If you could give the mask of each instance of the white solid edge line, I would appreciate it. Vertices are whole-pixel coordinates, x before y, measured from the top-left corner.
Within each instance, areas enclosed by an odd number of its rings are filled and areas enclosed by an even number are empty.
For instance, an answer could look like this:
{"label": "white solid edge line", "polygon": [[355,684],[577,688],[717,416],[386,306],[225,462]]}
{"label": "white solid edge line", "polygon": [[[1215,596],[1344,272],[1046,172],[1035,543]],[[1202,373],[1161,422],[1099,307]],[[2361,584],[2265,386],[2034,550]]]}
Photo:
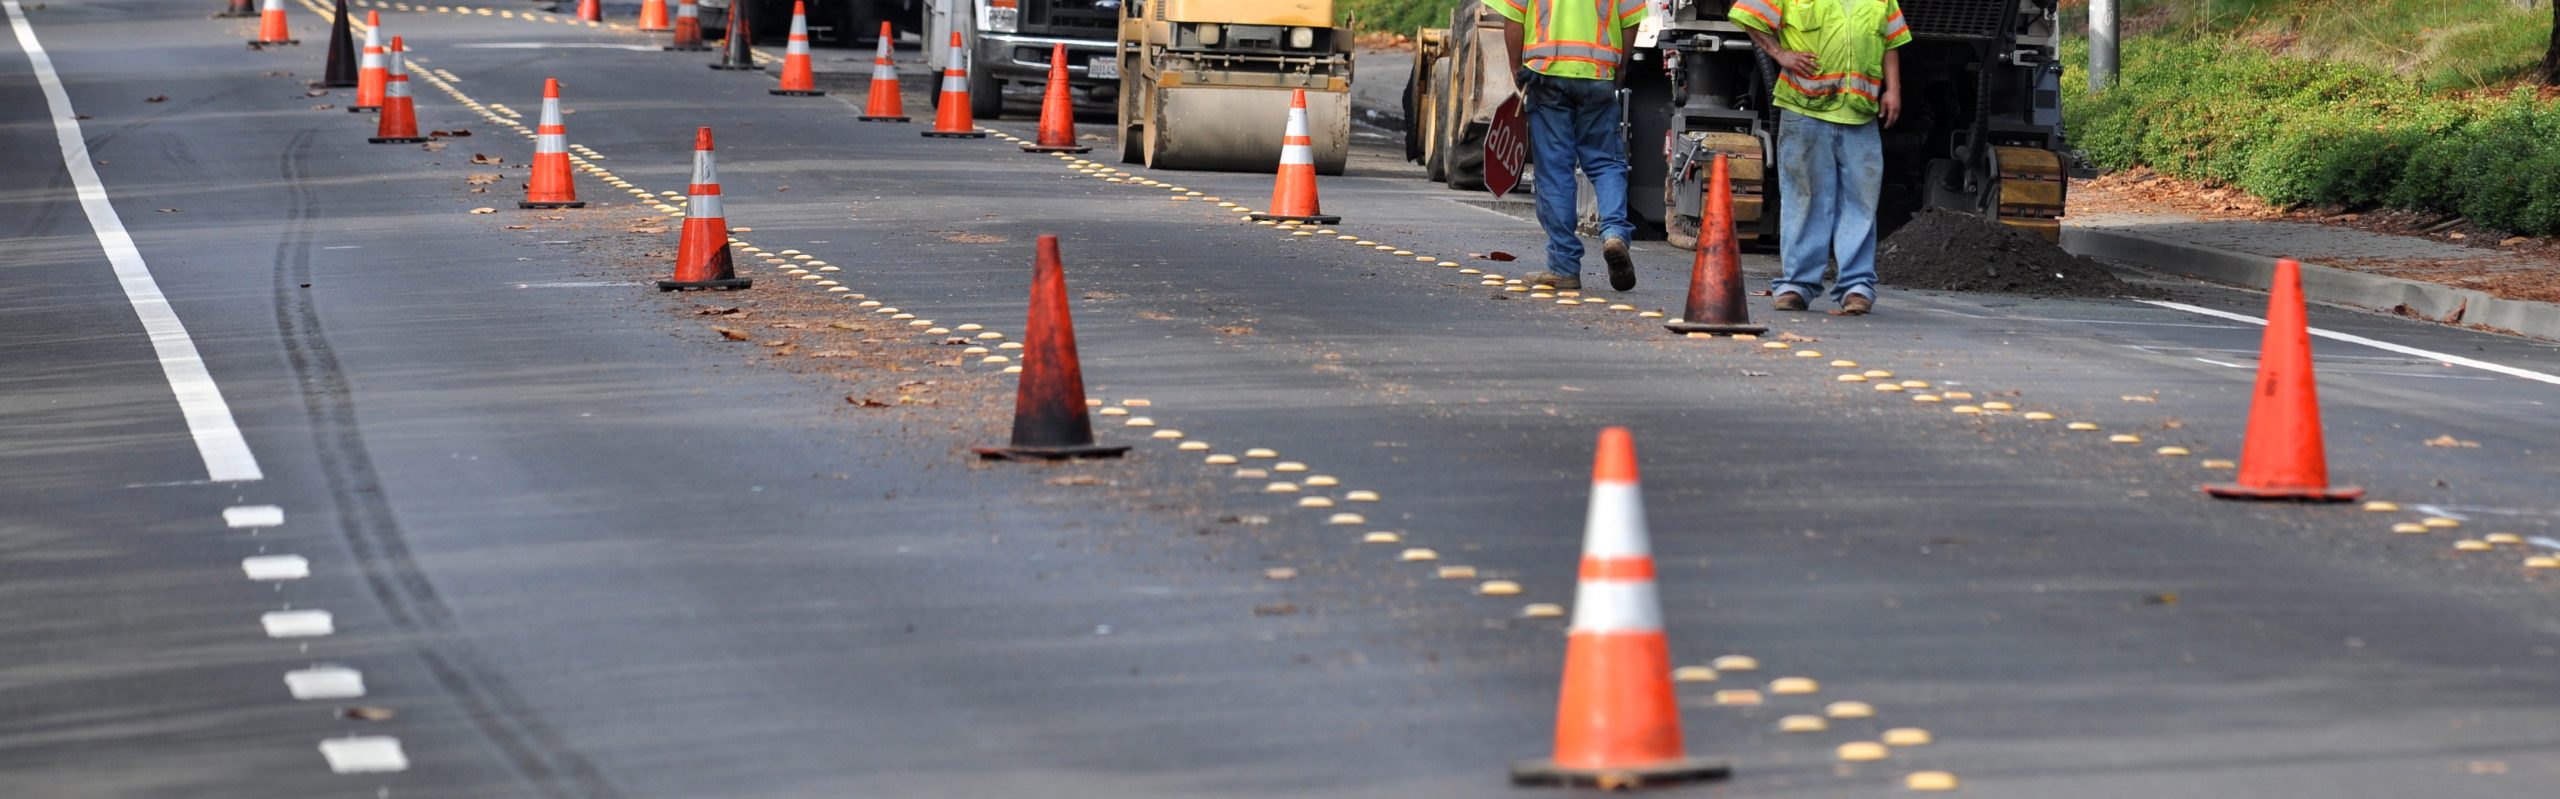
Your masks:
{"label": "white solid edge line", "polygon": [[[2427,350],[2318,328],[2308,328],[2311,335],[2383,350],[2560,386],[2560,376]],[[2264,326],[2267,321],[2256,317],[2163,300],[2143,300],[2144,303],[2200,315]]]}
{"label": "white solid edge line", "polygon": [[262,480],[263,475],[222,395],[180,319],[165,298],[108,197],[96,172],[68,96],[50,59],[38,41],[18,0],[0,0],[48,103],[63,159],[83,208],[119,282],[153,346],[212,481],[235,482]]}

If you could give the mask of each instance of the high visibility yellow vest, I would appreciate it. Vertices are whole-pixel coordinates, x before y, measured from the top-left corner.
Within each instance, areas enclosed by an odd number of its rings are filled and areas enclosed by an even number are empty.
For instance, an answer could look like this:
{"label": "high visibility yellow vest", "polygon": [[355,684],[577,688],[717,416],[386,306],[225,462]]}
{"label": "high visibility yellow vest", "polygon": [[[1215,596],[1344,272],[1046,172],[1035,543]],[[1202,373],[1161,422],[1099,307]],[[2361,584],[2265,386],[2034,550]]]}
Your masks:
{"label": "high visibility yellow vest", "polygon": [[1625,59],[1624,30],[1642,20],[1647,11],[1647,0],[1481,0],[1492,11],[1526,27],[1522,56],[1526,66],[1542,74],[1559,77],[1614,80]]}
{"label": "high visibility yellow vest", "polygon": [[1912,35],[1896,0],[1734,0],[1728,18],[1739,25],[1777,36],[1784,49],[1815,53],[1820,74],[1809,80],[1781,71],[1774,104],[1803,115],[1846,125],[1862,125],[1877,118],[1883,86],[1883,54],[1912,41]]}

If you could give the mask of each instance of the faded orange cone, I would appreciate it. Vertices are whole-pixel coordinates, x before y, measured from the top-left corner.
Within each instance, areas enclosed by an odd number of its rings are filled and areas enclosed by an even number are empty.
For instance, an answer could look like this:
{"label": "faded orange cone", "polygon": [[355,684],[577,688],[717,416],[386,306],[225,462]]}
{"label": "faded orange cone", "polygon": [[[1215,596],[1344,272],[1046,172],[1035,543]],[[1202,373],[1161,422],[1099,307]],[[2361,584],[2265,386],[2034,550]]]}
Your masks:
{"label": "faded orange cone", "polygon": [[384,102],[379,114],[377,134],[368,140],[372,143],[421,143],[429,139],[419,135],[415,117],[414,103],[404,57],[405,49],[402,37],[393,36],[389,51],[385,55],[387,67]]}
{"label": "faded orange cone", "polygon": [[752,3],[741,3],[732,8],[727,23],[726,34],[721,48],[722,56],[720,60],[710,65],[710,69],[732,71],[761,71],[763,67],[755,62],[752,47],[752,26],[748,10]]}
{"label": "faded orange cone", "polygon": [[772,94],[790,96],[821,96],[826,93],[814,87],[813,69],[810,58],[805,3],[795,0],[792,21],[789,31],[784,62],[778,86],[768,91]]}
{"label": "faded orange cone", "polygon": [[367,15],[367,30],[359,61],[358,86],[354,102],[348,110],[352,113],[379,110],[383,104],[387,81],[386,50],[382,37],[382,29],[377,11],[368,10]]}
{"label": "faded orange cone", "polygon": [[1020,148],[1028,152],[1049,153],[1090,153],[1090,147],[1079,144],[1074,124],[1074,110],[1072,102],[1065,43],[1054,43],[1036,142],[1024,142]]}
{"label": "faded orange cone", "polygon": [[700,22],[698,5],[695,0],[679,0],[673,27],[671,44],[663,47],[664,51],[681,51],[692,52],[709,51],[713,49],[704,42]]}
{"label": "faded orange cone", "polygon": [[1621,426],[1603,429],[1597,447],[1582,559],[1569,632],[1552,759],[1516,763],[1511,772],[1514,785],[1554,785],[1625,789],[1728,777],[1727,764],[1689,759],[1685,753],[1673,689],[1667,639],[1664,633],[1631,433]]}
{"label": "faded orange cone", "polygon": [[584,22],[602,22],[601,4],[600,0],[580,0],[578,8],[577,19]]}
{"label": "faded orange cone", "polygon": [[681,231],[677,261],[672,279],[656,281],[661,291],[709,289],[724,290],[745,289],[751,287],[751,280],[736,277],[714,161],[712,128],[700,127],[697,132],[694,168],[687,211]]}
{"label": "faded orange cone", "polygon": [[283,0],[264,0],[261,9],[261,24],[258,38],[248,41],[251,47],[257,47],[287,45],[298,45],[299,41],[292,38],[290,34]]}
{"label": "faded orange cone", "polygon": [[648,32],[662,32],[671,30],[666,0],[642,0],[636,26],[637,30]]}
{"label": "faded orange cone", "polygon": [[1289,221],[1311,224],[1336,224],[1341,217],[1322,214],[1318,192],[1314,151],[1304,89],[1293,90],[1270,210],[1247,215],[1254,220]]}
{"label": "faded orange cone", "polygon": [[976,128],[971,114],[966,55],[961,35],[956,30],[950,37],[948,66],[944,72],[934,127],[921,134],[927,137],[952,138],[983,138],[988,134]]}
{"label": "faded orange cone", "polygon": [[883,21],[880,28],[880,34],[865,112],[858,119],[869,122],[907,122],[911,118],[904,114],[902,88],[892,56],[895,34],[891,23]]}
{"label": "faded orange cone", "polygon": [[2202,485],[2204,491],[2216,497],[2238,499],[2316,501],[2349,501],[2363,496],[2362,488],[2329,485],[2314,368],[2298,263],[2290,258],[2277,261],[2269,296],[2258,371],[2252,395],[2245,443],[2235,483]]}
{"label": "faded orange cone", "polygon": [[1018,381],[1014,424],[1009,446],[973,449],[983,458],[1010,460],[1051,460],[1119,457],[1131,447],[1097,445],[1090,425],[1057,236],[1039,236],[1022,359],[1023,371]]}
{"label": "faded orange cone", "polygon": [[577,199],[573,182],[571,165],[566,147],[565,128],[560,107],[558,80],[547,78],[536,135],[536,148],[532,159],[526,199],[519,203],[519,208],[534,209],[583,208],[587,204]]}
{"label": "faded orange cone", "polygon": [[1733,334],[1760,334],[1768,327],[1750,322],[1738,259],[1739,245],[1733,229],[1727,156],[1718,152],[1712,159],[1691,281],[1683,319],[1665,327],[1674,333]]}

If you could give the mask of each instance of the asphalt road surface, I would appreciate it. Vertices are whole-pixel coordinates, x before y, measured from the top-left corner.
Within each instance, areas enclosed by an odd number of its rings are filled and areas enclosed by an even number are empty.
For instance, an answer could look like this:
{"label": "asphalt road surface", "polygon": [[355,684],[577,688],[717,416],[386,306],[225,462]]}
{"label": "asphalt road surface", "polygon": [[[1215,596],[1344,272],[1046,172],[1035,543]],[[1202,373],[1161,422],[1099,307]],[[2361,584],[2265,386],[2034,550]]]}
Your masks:
{"label": "asphalt road surface", "polygon": [[[414,52],[419,121],[442,146],[376,145],[348,90],[311,93],[327,32],[315,6],[287,3],[301,47],[244,49],[254,21],[207,19],[220,2],[16,0],[0,47],[0,642],[0,797],[1007,797],[1508,795],[1506,767],[1549,746],[1566,620],[1523,611],[1571,601],[1594,434],[1616,424],[1636,432],[1672,654],[1684,666],[1745,654],[1759,665],[1677,685],[1689,751],[1733,762],[1733,780],[1683,795],[1825,797],[1903,794],[1913,773],[1948,772],[1966,795],[2008,797],[2543,797],[2560,784],[2560,573],[2522,564],[2560,547],[2560,347],[2481,332],[2315,307],[2320,383],[2332,471],[2401,509],[2219,503],[2196,493],[2241,446],[2264,297],[2129,273],[2169,300],[2058,300],[1895,290],[1866,318],[1754,311],[1777,329],[1758,342],[1672,338],[1639,311],[1679,312],[1687,255],[1645,244],[1636,291],[1533,300],[1438,263],[1517,277],[1540,246],[1535,224],[1424,182],[1372,131],[1323,194],[1333,235],[1245,224],[1212,200],[1264,206],[1268,176],[1137,171],[1117,184],[1004,142],[923,139],[917,125],[856,123],[861,96],[770,97],[771,73],[719,73],[641,33],[570,25],[518,5],[381,7]],[[1127,460],[1044,466],[977,463],[966,448],[1004,440],[1015,354],[1036,235],[1062,236],[1085,376],[1103,440],[1137,447]],[[748,292],[661,295],[678,227],[654,205],[685,189],[695,126],[711,126]],[[562,80],[585,210],[517,211],[532,123],[544,77]],[[1839,745],[1926,730],[1875,761],[1842,761]],[[1778,727],[1842,701],[1870,705],[1808,733]],[[1871,369],[1929,383],[1896,393],[1836,378]],[[909,110],[924,117],[926,76],[909,71]],[[983,123],[1025,137],[1029,119]]]}

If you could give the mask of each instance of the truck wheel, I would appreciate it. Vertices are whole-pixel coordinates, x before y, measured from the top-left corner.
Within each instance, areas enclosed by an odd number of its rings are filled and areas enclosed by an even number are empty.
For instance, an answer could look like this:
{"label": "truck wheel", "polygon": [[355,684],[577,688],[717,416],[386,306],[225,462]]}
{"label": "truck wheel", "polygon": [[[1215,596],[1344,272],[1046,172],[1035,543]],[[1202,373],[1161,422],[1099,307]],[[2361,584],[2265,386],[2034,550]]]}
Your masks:
{"label": "truck wheel", "polygon": [[1004,82],[996,79],[983,68],[972,68],[967,78],[970,95],[971,114],[978,119],[992,120],[1002,117]]}
{"label": "truck wheel", "polygon": [[1450,104],[1449,60],[1435,59],[1428,73],[1428,93],[1407,123],[1417,128],[1424,152],[1422,158],[1428,179],[1435,182],[1445,182],[1448,177],[1449,146],[1445,139],[1446,123],[1442,107]]}
{"label": "truck wheel", "polygon": [[[1141,123],[1143,108],[1142,99],[1148,90],[1133,77],[1124,77],[1124,82],[1117,105],[1120,152],[1120,162],[1126,164],[1142,164],[1146,153],[1142,142],[1143,130]],[[1132,65],[1128,60],[1122,59],[1123,76],[1133,76]]]}

